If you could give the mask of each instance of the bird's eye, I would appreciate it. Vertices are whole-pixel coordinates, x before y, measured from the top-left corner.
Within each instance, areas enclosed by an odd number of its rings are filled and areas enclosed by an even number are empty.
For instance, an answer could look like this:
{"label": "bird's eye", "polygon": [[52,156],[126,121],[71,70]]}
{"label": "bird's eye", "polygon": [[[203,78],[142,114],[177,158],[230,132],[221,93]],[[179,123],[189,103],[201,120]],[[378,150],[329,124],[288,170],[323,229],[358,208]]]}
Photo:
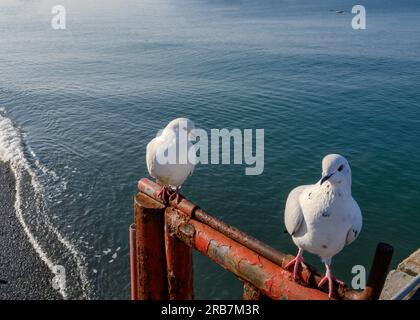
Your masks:
{"label": "bird's eye", "polygon": [[340,172],[344,169],[344,165],[340,165],[338,169],[339,173]]}

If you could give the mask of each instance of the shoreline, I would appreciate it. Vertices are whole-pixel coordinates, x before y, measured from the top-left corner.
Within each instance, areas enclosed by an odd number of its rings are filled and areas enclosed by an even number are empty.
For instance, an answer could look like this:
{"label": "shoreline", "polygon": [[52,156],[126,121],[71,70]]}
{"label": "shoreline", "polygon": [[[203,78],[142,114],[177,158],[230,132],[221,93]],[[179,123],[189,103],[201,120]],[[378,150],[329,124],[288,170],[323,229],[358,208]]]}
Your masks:
{"label": "shoreline", "polygon": [[0,161],[0,300],[33,300],[56,299],[62,299],[61,294],[52,288],[52,280],[54,276],[46,265],[37,254],[28,239],[24,231],[15,214],[15,179],[9,164]]}

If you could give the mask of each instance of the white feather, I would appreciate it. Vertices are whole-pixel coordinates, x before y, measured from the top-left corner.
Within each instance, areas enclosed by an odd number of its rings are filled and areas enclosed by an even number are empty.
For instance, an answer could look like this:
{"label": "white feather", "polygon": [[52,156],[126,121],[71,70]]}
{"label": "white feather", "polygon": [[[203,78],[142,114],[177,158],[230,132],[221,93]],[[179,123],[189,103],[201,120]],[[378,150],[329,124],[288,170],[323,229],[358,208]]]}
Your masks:
{"label": "white feather", "polygon": [[[298,187],[292,190],[289,195],[286,203],[285,214],[285,223],[288,233],[292,235],[292,239],[296,245],[304,250],[319,256],[325,261],[329,260],[343,249],[344,246],[349,244],[355,240],[360,233],[362,226],[362,217],[360,209],[358,205],[351,195],[351,173],[350,168],[346,160],[340,156],[335,155],[323,164],[323,168],[324,176],[334,172],[335,176],[321,185],[320,182],[312,185],[306,185]],[[342,163],[348,167],[347,171],[338,171]]]}
{"label": "white feather", "polygon": [[[181,154],[180,141],[180,136],[179,131],[174,129],[174,121],[170,123],[171,127],[166,127],[161,134],[150,141],[146,149],[146,161],[149,174],[163,184],[172,187],[180,187],[191,174],[193,173],[195,165],[195,147],[190,141],[186,141],[187,145],[186,151],[190,156],[185,158],[185,154]],[[170,150],[176,150],[176,161],[169,163],[162,163],[159,159],[159,154],[161,155]],[[184,162],[179,159],[184,159],[182,158],[189,160]],[[188,120],[189,119],[179,119],[179,121]]]}

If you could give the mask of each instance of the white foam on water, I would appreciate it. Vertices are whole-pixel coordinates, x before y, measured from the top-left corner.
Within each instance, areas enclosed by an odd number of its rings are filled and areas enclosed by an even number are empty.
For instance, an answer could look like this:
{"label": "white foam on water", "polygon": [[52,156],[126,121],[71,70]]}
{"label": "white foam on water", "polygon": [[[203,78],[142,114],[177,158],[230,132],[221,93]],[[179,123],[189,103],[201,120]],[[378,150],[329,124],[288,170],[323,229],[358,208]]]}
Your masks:
{"label": "white foam on water", "polygon": [[58,184],[55,189],[55,193],[60,193],[66,190],[67,188],[67,181],[63,180],[55,171],[48,168],[40,162],[39,158],[33,150],[29,145],[25,146],[31,155],[34,162],[35,166],[41,174],[45,175],[46,176],[55,183]]}
{"label": "white foam on water", "polygon": [[[22,181],[24,172],[31,177],[31,186],[37,197],[37,201],[44,201],[44,188],[40,183],[37,176],[25,157],[22,142],[21,134],[10,119],[5,116],[5,109],[0,107],[0,159],[4,162],[9,162],[12,170],[15,176],[16,183],[15,208],[16,215],[33,248],[42,260],[53,273],[53,267],[57,264],[53,262],[30,229],[24,218],[23,211],[23,188]],[[85,259],[73,244],[63,236],[51,222],[46,212],[39,208],[43,206],[37,206],[37,213],[43,220],[43,224],[47,227],[49,231],[55,235],[58,240],[71,254],[76,264],[82,285],[83,297],[89,299],[91,296],[90,282],[88,280],[86,267],[84,263]],[[35,153],[31,151],[31,155],[35,157],[35,161],[36,169],[54,176],[58,179],[59,178],[56,173],[41,165]],[[64,287],[58,290],[65,300],[69,296]]]}

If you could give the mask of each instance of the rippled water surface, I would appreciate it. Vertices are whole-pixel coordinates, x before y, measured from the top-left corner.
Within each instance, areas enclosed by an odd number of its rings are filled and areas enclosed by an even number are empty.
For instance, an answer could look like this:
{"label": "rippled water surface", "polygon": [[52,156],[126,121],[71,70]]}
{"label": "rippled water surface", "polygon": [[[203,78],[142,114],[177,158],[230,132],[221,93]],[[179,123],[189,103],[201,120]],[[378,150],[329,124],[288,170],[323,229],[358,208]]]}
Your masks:
{"label": "rippled water surface", "polygon": [[[383,240],[395,246],[394,264],[419,247],[420,115],[420,19],[420,6],[414,1],[389,2],[366,0],[367,30],[357,32],[351,28],[351,6],[345,1],[236,1],[123,1],[61,1],[67,10],[67,31],[54,31],[50,26],[52,2],[46,1],[7,1],[0,8],[0,153],[3,160],[11,160],[22,173],[22,200],[29,203],[23,215],[44,252],[55,263],[60,262],[69,268],[70,282],[69,297],[112,298],[129,298],[128,226],[132,221],[132,204],[138,179],[146,175],[145,146],[161,127],[176,116],[188,116],[201,128],[263,128],[265,132],[265,170],[261,176],[245,176],[243,165],[200,165],[183,188],[183,193],[212,214],[283,251],[294,253],[295,247],[283,230],[283,209],[288,192],[297,185],[315,182],[321,176],[320,162],[324,154],[338,152],[348,157],[353,170],[353,193],[364,213],[364,227],[358,240],[333,259],[336,276],[347,281],[351,280],[351,267],[357,263],[369,267],[376,243]],[[241,282],[197,254],[194,269],[197,298],[241,298]],[[308,255],[308,261],[322,268],[319,259]],[[343,9],[348,11],[340,15],[329,9]],[[30,199],[39,199],[35,208]]]}

